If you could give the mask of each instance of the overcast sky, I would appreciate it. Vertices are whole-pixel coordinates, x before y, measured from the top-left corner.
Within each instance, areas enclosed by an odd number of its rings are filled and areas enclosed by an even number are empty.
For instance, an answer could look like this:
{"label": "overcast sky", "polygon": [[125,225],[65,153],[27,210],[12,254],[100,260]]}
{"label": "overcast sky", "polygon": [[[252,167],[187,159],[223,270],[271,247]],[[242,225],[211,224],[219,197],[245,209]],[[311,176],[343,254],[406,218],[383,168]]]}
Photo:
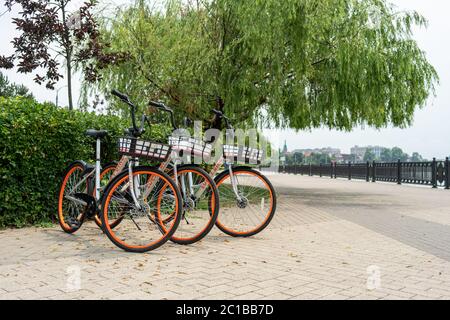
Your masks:
{"label": "overcast sky", "polygon": [[[288,149],[325,147],[329,146],[341,148],[343,152],[348,152],[353,145],[380,145],[388,147],[399,146],[409,153],[417,151],[427,158],[437,157],[442,158],[450,155],[450,48],[448,38],[450,34],[450,20],[448,16],[450,9],[450,0],[390,0],[401,9],[409,9],[416,10],[429,20],[429,28],[415,31],[415,38],[422,49],[426,51],[428,59],[437,70],[440,77],[440,84],[437,90],[435,98],[430,99],[427,107],[416,112],[415,119],[413,126],[405,130],[391,128],[379,130],[357,128],[351,133],[340,132],[323,129],[296,132],[292,130],[279,131],[271,130],[266,132],[274,143],[281,145],[287,140]],[[17,74],[13,71],[3,72],[14,82],[25,84],[33,93],[39,101],[55,101],[56,92],[48,90],[34,83],[32,75]],[[11,22],[12,14],[6,13],[0,19],[0,54],[10,54],[14,51],[10,42],[17,33]],[[61,88],[59,95],[60,104],[67,104],[66,88]],[[128,0],[107,0],[112,3],[121,4],[126,3]],[[75,93],[79,91],[79,83],[77,80],[74,86]],[[5,11],[3,5],[0,9],[0,15]],[[56,88],[63,87],[66,83],[62,82]]]}

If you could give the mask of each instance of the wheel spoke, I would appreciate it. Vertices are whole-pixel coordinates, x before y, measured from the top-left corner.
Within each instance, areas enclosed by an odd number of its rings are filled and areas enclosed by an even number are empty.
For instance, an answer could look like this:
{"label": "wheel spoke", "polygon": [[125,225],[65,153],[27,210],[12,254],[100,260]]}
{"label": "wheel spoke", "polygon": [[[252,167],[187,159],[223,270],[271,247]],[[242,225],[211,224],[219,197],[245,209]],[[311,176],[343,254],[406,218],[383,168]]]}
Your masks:
{"label": "wheel spoke", "polygon": [[241,199],[237,199],[235,192],[233,190],[233,185],[229,174],[223,177],[218,183],[218,187],[222,209],[217,224],[223,231],[231,235],[238,236],[248,236],[259,232],[267,225],[266,222],[270,220],[274,212],[275,195],[272,187],[266,182],[262,176],[253,170],[235,170],[234,175],[235,186]]}
{"label": "wheel spoke", "polygon": [[[180,219],[180,211],[181,207],[174,183],[160,173],[155,172],[155,169],[141,170],[136,169],[133,175],[135,180],[134,191],[139,205],[135,204],[130,187],[128,172],[120,174],[117,181],[108,190],[104,197],[102,212],[102,218],[104,222],[108,223],[119,217],[123,219],[114,229],[107,227],[105,231],[110,239],[121,248],[130,251],[146,251],[156,247],[167,241],[170,236],[174,231]],[[174,218],[172,224],[164,227],[160,221],[164,218],[167,212],[174,213]],[[145,191],[147,183],[145,183],[151,179],[156,182],[155,187],[146,195]],[[162,189],[158,185],[164,187],[172,193],[172,197],[165,199],[161,198]]]}

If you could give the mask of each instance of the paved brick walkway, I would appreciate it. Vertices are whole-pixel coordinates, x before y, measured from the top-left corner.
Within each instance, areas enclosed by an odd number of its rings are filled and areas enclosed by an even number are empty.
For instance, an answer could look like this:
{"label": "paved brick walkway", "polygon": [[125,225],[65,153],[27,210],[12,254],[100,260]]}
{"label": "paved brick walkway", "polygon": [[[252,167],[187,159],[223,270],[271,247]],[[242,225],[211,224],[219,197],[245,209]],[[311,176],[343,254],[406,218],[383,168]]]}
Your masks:
{"label": "paved brick walkway", "polygon": [[228,299],[450,299],[450,191],[413,187],[287,175],[274,175],[270,177],[279,193],[279,206],[276,217],[268,230],[251,239],[235,239],[221,234],[216,230],[202,242],[188,247],[167,244],[159,250],[146,254],[128,254],[113,246],[94,224],[88,223],[75,235],[66,235],[57,228],[45,229],[0,230],[0,299]]}

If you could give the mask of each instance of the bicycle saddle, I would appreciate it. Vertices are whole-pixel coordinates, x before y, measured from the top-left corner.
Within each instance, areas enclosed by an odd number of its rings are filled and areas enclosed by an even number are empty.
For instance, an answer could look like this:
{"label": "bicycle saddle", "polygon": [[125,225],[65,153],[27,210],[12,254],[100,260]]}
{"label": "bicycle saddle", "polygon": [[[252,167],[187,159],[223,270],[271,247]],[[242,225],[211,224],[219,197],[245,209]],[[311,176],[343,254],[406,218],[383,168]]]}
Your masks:
{"label": "bicycle saddle", "polygon": [[101,130],[89,129],[86,131],[86,135],[95,138],[104,138],[108,133],[109,132],[105,130]]}

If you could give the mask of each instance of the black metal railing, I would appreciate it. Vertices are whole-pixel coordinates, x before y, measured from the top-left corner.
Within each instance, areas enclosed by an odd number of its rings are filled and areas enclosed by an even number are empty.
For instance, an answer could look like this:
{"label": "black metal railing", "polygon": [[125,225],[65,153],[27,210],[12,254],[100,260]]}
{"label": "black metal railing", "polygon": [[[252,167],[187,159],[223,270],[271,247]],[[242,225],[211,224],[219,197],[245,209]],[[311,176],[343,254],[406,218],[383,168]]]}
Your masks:
{"label": "black metal railing", "polygon": [[450,162],[448,157],[443,161],[436,160],[425,162],[401,162],[401,161],[385,163],[377,162],[338,164],[316,165],[302,165],[280,166],[278,171],[282,173],[315,176],[334,178],[344,178],[350,180],[354,179],[361,180],[365,180],[368,182],[375,182],[380,181],[401,184],[409,184],[428,185],[434,188],[443,187],[450,190]]}

